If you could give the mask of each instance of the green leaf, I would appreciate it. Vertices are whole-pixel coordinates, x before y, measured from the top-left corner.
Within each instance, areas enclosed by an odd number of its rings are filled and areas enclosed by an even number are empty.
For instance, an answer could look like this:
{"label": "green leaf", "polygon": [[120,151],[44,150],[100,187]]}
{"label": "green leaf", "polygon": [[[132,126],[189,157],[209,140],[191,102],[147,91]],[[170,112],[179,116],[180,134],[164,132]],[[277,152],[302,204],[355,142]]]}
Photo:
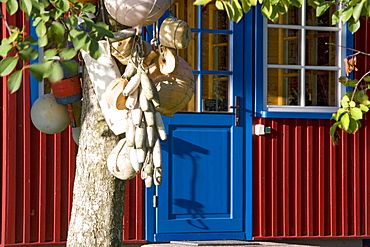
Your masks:
{"label": "green leaf", "polygon": [[13,71],[17,64],[19,59],[15,57],[8,57],[0,61],[0,76],[4,76],[8,75]]}
{"label": "green leaf", "polygon": [[29,36],[22,42],[22,44],[27,45],[35,45],[39,44],[37,42],[33,37]]}
{"label": "green leaf", "polygon": [[62,60],[67,60],[71,59],[76,56],[77,52],[72,48],[63,48],[65,49],[61,49],[61,53],[58,55],[60,56]]}
{"label": "green leaf", "polygon": [[366,0],[363,0],[361,1],[357,4],[354,6],[353,17],[355,21],[358,21],[361,15],[364,4]]}
{"label": "green leaf", "polygon": [[225,1],[223,1],[224,9],[225,7],[228,16],[230,20],[233,20],[234,18],[234,11],[230,3],[231,2]]}
{"label": "green leaf", "polygon": [[[222,1],[218,0],[216,0],[215,3],[216,8],[220,10],[224,10],[224,5],[223,7]],[[246,0],[241,0],[244,1]]]}
{"label": "green leaf", "polygon": [[87,39],[88,37],[86,33],[82,31],[80,31],[73,29],[69,34],[69,38],[72,42],[76,50],[82,49],[87,43]]}
{"label": "green leaf", "polygon": [[324,14],[331,6],[331,5],[335,3],[335,1],[325,1],[323,2],[317,7],[316,12],[316,16],[318,17]]}
{"label": "green leaf", "polygon": [[7,83],[9,91],[12,93],[16,92],[20,87],[22,82],[22,70],[17,70],[8,78],[8,82]]}
{"label": "green leaf", "polygon": [[335,117],[333,116],[336,121],[338,121],[342,115],[342,114],[346,112],[346,110],[342,108],[339,108],[336,113]]}
{"label": "green leaf", "polygon": [[339,15],[339,11],[335,11],[332,15],[331,20],[332,23],[330,24],[335,25],[338,23],[339,23],[340,18]]}
{"label": "green leaf", "polygon": [[49,80],[52,82],[58,81],[63,79],[63,74],[64,76],[63,70],[60,64],[58,63],[60,62],[55,62],[51,67],[51,72],[49,76]]}
{"label": "green leaf", "polygon": [[205,5],[212,1],[213,0],[197,0],[192,4],[197,5]]}
{"label": "green leaf", "polygon": [[362,79],[366,82],[370,82],[370,76],[367,76]]}
{"label": "green leaf", "polygon": [[360,108],[355,107],[351,109],[350,112],[351,116],[356,120],[359,120],[363,118],[363,113]]}
{"label": "green leaf", "polygon": [[349,97],[346,95],[344,95],[341,101],[341,104],[343,108],[348,108],[349,104],[348,102],[350,101]]}
{"label": "green leaf", "polygon": [[43,47],[47,45],[48,43],[48,39],[47,35],[43,35],[45,36],[39,37],[38,41],[38,45],[41,47]]}
{"label": "green leaf", "polygon": [[65,20],[66,25],[68,29],[72,31],[74,28],[78,26],[78,17],[75,15],[73,15],[71,16]]}
{"label": "green leaf", "polygon": [[51,59],[55,56],[56,56],[57,52],[57,50],[55,49],[47,49],[46,51],[45,49],[44,56],[44,60],[47,61]]}
{"label": "green leaf", "polygon": [[60,35],[64,35],[65,31],[65,29],[63,25],[59,22],[54,21],[51,23],[50,30],[53,34]]}
{"label": "green leaf", "polygon": [[367,105],[361,104],[359,106],[360,110],[364,112],[368,112],[369,111],[369,107],[365,106]]}
{"label": "green leaf", "polygon": [[350,121],[349,115],[348,113],[344,113],[341,118],[340,120],[341,126],[343,130],[348,130],[349,125]]}
{"label": "green leaf", "polygon": [[29,66],[29,69],[33,76],[39,81],[40,81],[44,78],[48,77],[51,71],[51,67],[53,62],[49,61],[44,63],[39,63],[33,64]]}
{"label": "green leaf", "polygon": [[257,4],[257,0],[246,0],[249,1],[249,5],[252,6],[256,6]]}
{"label": "green leaf", "polygon": [[270,0],[266,0],[263,4],[261,8],[261,12],[266,18],[271,19],[271,17],[273,10]]}
{"label": "green leaf", "polygon": [[353,33],[355,33],[360,27],[360,22],[359,20],[355,21],[354,20],[352,17],[350,20],[349,18],[348,25],[348,29]]}
{"label": "green leaf", "polygon": [[20,0],[20,6],[21,10],[25,12],[28,15],[30,15],[32,10],[32,0]]}
{"label": "green leaf", "polygon": [[8,0],[6,3],[6,7],[9,14],[12,15],[16,13],[18,9],[19,5],[18,6],[18,1],[16,0]]}
{"label": "green leaf", "polygon": [[344,22],[346,22],[352,17],[353,13],[353,7],[348,7],[344,9],[343,10],[341,14],[341,20]]}
{"label": "green leaf", "polygon": [[351,117],[350,122],[348,128],[346,131],[347,133],[352,134],[356,132],[359,128],[359,121],[352,118]]}
{"label": "green leaf", "polygon": [[336,138],[336,134],[337,128],[339,124],[339,122],[336,122],[331,126],[330,131],[330,135],[332,138]]}
{"label": "green leaf", "polygon": [[353,101],[350,101],[349,103],[349,107],[355,107],[356,105],[357,104]]}
{"label": "green leaf", "polygon": [[70,7],[70,5],[68,1],[66,0],[59,0],[55,3],[55,7],[60,10],[64,12],[68,11]]}
{"label": "green leaf", "polygon": [[[250,12],[249,11],[251,8],[251,3],[252,1],[244,0],[241,0],[242,4],[242,8],[244,13]],[[256,2],[256,3],[258,2],[254,1],[252,2]]]}
{"label": "green leaf", "polygon": [[91,40],[90,45],[89,43],[88,51],[91,57],[95,59],[97,59],[101,56],[102,52],[102,51],[97,41],[95,40]]}
{"label": "green leaf", "polygon": [[47,31],[47,29],[45,23],[41,21],[37,26],[35,30],[37,35],[39,38],[45,35]]}
{"label": "green leaf", "polygon": [[13,47],[12,45],[8,44],[2,44],[0,47],[0,56],[4,57],[8,55],[12,49]]}
{"label": "green leaf", "polygon": [[13,42],[14,41],[20,36],[18,32],[13,32],[9,37],[8,39],[7,39],[9,43]]}
{"label": "green leaf", "polygon": [[32,47],[28,47],[24,49],[20,51],[19,50],[19,54],[22,60],[25,61],[29,60],[29,59],[33,60],[37,58],[38,56],[38,51],[37,51]]}
{"label": "green leaf", "polygon": [[232,7],[234,10],[234,16],[233,21],[237,23],[240,21],[243,16],[243,11],[241,6],[238,0],[232,0]]}
{"label": "green leaf", "polygon": [[94,13],[96,12],[96,8],[93,4],[89,3],[88,3],[84,5],[82,9],[83,12],[86,13]]}

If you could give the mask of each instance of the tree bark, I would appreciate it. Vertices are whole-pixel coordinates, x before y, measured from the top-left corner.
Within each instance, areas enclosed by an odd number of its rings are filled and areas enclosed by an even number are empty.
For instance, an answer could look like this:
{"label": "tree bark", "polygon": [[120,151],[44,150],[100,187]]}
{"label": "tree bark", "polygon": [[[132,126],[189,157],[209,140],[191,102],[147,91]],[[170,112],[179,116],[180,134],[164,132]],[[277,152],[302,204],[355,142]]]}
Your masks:
{"label": "tree bark", "polygon": [[111,151],[117,143],[119,139],[109,128],[103,116],[91,83],[86,70],[84,73],[82,113],[81,120],[81,132],[77,157],[71,218],[68,233],[67,246],[79,247],[82,246],[121,246],[122,242],[122,227],[124,200],[125,182],[114,177],[107,168],[106,160]]}

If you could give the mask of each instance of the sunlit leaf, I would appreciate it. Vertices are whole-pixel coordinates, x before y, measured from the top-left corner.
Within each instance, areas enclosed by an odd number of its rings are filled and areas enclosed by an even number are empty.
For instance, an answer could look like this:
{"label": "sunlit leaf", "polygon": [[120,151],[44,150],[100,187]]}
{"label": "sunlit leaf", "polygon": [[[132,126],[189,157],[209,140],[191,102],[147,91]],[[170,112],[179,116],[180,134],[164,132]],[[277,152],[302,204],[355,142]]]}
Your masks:
{"label": "sunlit leaf", "polygon": [[39,37],[38,41],[38,45],[41,47],[43,47],[47,45],[48,43],[48,39],[47,35],[43,35],[45,36]]}
{"label": "sunlit leaf", "polygon": [[22,10],[23,11],[28,15],[30,15],[32,10],[32,0],[20,0],[20,7]]}
{"label": "sunlit leaf", "polygon": [[52,82],[58,81],[62,79],[63,79],[63,74],[64,76],[63,70],[61,66],[58,62],[54,63],[53,63],[51,67],[51,72],[49,76],[49,80]]}
{"label": "sunlit leaf", "polygon": [[354,20],[352,17],[350,20],[349,18],[348,25],[348,29],[353,33],[355,33],[360,27],[360,22],[359,20],[355,21]]}
{"label": "sunlit leaf", "polygon": [[8,55],[11,50],[12,50],[13,46],[9,44],[2,44],[0,47],[0,56],[4,57]]}
{"label": "sunlit leaf", "polygon": [[197,0],[192,4],[197,5],[205,5],[211,2],[213,0]]}
{"label": "sunlit leaf", "polygon": [[355,21],[358,21],[361,15],[364,4],[366,0],[363,0],[361,1],[357,4],[354,6],[353,14],[353,17]]}
{"label": "sunlit leaf", "polygon": [[352,134],[356,132],[359,128],[359,124],[358,126],[359,121],[352,118],[350,118],[350,120],[348,128],[346,131],[347,133]]}
{"label": "sunlit leaf", "polygon": [[335,1],[325,1],[321,3],[316,9],[316,16],[318,17],[324,14],[331,6],[331,5],[335,3]]}
{"label": "sunlit leaf", "polygon": [[350,99],[349,98],[347,95],[344,95],[341,101],[341,104],[343,108],[348,108]]}
{"label": "sunlit leaf", "polygon": [[367,105],[361,104],[359,106],[360,110],[364,112],[368,112],[369,111],[369,107],[365,106]]}
{"label": "sunlit leaf", "polygon": [[45,23],[41,21],[37,26],[35,30],[38,37],[41,37],[45,35],[47,31],[47,29]]}
{"label": "sunlit leaf", "polygon": [[52,59],[55,55],[56,57],[57,51],[56,49],[47,49],[46,51],[45,49],[44,56],[44,60],[46,61]]}
{"label": "sunlit leaf", "polygon": [[244,13],[247,13],[251,8],[251,3],[252,1],[245,0],[241,0],[242,4],[242,8]]}
{"label": "sunlit leaf", "polygon": [[51,71],[52,62],[48,61],[49,62],[33,64],[29,66],[29,69],[33,76],[39,81],[40,81],[44,78],[48,77]]}
{"label": "sunlit leaf", "polygon": [[11,93],[13,93],[17,91],[20,87],[22,82],[22,70],[17,70],[10,76],[9,77],[7,83],[8,88]]}
{"label": "sunlit leaf", "polygon": [[75,49],[71,48],[63,48],[65,49],[61,49],[61,53],[58,55],[60,56],[62,60],[67,60],[71,59],[76,56],[77,53]]}
{"label": "sunlit leaf", "polygon": [[[220,10],[224,10],[224,7],[221,1],[220,0],[216,0],[215,3],[216,8]],[[242,2],[246,1],[247,0],[242,0]]]}
{"label": "sunlit leaf", "polygon": [[18,1],[16,0],[8,0],[6,3],[6,7],[9,14],[12,15],[16,13],[18,9],[19,5],[18,6]]}
{"label": "sunlit leaf", "polygon": [[363,118],[363,113],[360,108],[355,107],[351,109],[350,112],[351,116],[356,120],[359,120]]}
{"label": "sunlit leaf", "polygon": [[51,23],[50,30],[53,34],[59,35],[63,35],[65,33],[65,29],[63,25],[59,22],[54,21],[54,22]]}
{"label": "sunlit leaf", "polygon": [[232,0],[232,7],[234,10],[234,16],[233,21],[237,23],[242,19],[243,15],[243,11],[241,6],[238,0]]}
{"label": "sunlit leaf", "polygon": [[343,114],[340,120],[341,125],[342,129],[347,130],[349,126],[350,120],[348,113],[344,113],[346,114]]}
{"label": "sunlit leaf", "polygon": [[353,7],[348,7],[344,9],[343,10],[340,16],[340,17],[343,22],[346,22],[352,17],[353,13]]}
{"label": "sunlit leaf", "polygon": [[0,61],[0,76],[4,76],[8,75],[13,71],[17,64],[19,59],[15,57],[8,57]]}

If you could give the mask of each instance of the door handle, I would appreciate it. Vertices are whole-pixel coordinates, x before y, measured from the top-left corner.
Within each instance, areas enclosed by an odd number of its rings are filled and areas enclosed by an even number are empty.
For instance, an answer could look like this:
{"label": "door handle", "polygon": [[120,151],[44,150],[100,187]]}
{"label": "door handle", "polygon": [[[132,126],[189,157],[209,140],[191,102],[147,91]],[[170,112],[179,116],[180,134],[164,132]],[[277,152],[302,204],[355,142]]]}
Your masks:
{"label": "door handle", "polygon": [[235,104],[236,105],[232,106],[229,107],[235,109],[235,126],[240,126],[240,108],[241,110],[240,101],[240,96],[235,96]]}

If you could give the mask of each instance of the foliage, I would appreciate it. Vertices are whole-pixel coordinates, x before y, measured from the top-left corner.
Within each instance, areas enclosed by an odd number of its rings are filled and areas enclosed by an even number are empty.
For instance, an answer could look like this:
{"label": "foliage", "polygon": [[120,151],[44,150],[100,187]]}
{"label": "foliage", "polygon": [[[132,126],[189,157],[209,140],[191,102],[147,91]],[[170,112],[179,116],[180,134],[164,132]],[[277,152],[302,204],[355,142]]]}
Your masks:
{"label": "foliage", "polygon": [[[363,119],[363,114],[369,111],[370,103],[369,98],[366,92],[370,89],[370,71],[369,71],[359,80],[354,79],[350,79],[344,76],[341,76],[338,81],[347,87],[352,87],[355,89],[346,93],[341,100],[341,107],[336,112],[332,114],[332,119],[336,121],[332,126],[330,130],[330,134],[332,138],[334,144],[338,144],[339,138],[338,128],[343,130],[345,132],[351,134],[355,133],[361,126],[360,120]],[[364,85],[360,84],[365,81]]]}
{"label": "foliage", "polygon": [[[0,54],[3,58],[0,62],[0,76],[5,76],[10,75],[8,81],[8,88],[12,93],[18,90],[22,81],[22,71],[28,68],[36,79],[41,80],[48,77],[51,81],[56,81],[63,78],[63,70],[60,63],[71,59],[76,56],[77,52],[82,49],[90,53],[93,58],[97,58],[101,55],[101,51],[98,42],[103,36],[113,37],[112,32],[108,30],[108,26],[104,23],[92,21],[87,15],[95,13],[96,9],[91,3],[83,4],[75,0],[0,0],[6,3],[7,12],[11,15],[15,14],[19,9],[25,13],[27,17],[33,20],[37,37],[37,41],[25,32],[25,27],[20,28],[18,27],[8,26],[9,37],[2,40],[0,47]],[[38,58],[39,54],[36,47],[45,47],[44,62],[30,65],[25,65],[22,61],[27,62]],[[21,63],[23,66],[16,66]]]}
{"label": "foliage", "polygon": [[[261,13],[267,18],[275,22],[278,20],[279,15],[283,15],[288,11],[290,7],[301,7],[303,0],[197,0],[193,3],[196,5],[205,5],[211,2],[215,1],[215,6],[221,10],[226,10],[229,19],[235,22],[239,22],[243,16],[243,13],[247,13],[251,8],[252,6],[261,5]],[[318,17],[322,15],[333,5],[339,5],[339,9],[332,14],[332,24],[334,25],[341,21],[344,23],[348,22],[348,28],[353,33],[359,29],[360,25],[360,16],[370,17],[370,1],[366,0],[342,0],[338,1],[316,0],[308,0],[308,4],[316,9],[316,16]]]}

